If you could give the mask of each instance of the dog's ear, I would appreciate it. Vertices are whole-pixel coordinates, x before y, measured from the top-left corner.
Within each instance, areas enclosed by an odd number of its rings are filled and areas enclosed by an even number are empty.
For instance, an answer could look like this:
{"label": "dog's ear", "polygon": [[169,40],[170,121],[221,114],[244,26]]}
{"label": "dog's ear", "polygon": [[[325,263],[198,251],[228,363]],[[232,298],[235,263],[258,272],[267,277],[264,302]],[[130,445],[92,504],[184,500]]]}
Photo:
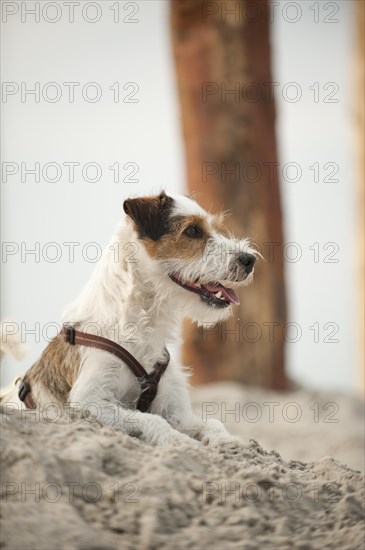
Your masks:
{"label": "dog's ear", "polygon": [[140,238],[147,237],[155,241],[168,231],[168,215],[171,209],[174,200],[163,192],[160,195],[142,198],[128,199],[124,202],[123,207],[124,211],[136,224]]}

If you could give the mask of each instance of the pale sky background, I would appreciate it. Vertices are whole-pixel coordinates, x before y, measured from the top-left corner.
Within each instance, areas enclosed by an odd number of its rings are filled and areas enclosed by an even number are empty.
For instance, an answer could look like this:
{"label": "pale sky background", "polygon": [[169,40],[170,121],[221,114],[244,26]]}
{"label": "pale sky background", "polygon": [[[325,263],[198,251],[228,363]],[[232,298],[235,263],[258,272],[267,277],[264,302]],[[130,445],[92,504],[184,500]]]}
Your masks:
{"label": "pale sky background", "polygon": [[[46,323],[60,323],[63,307],[74,299],[89,277],[94,266],[91,260],[97,250],[107,244],[122,213],[122,202],[126,197],[165,189],[176,192],[185,190],[185,168],[168,20],[168,1],[121,2],[120,23],[113,22],[115,13],[109,9],[116,2],[102,1],[100,20],[94,24],[82,20],[81,9],[75,9],[75,22],[68,23],[69,14],[63,2],[59,2],[60,20],[52,25],[41,15],[39,24],[29,14],[23,24],[20,10],[2,24],[2,80],[18,84],[20,92],[8,96],[2,104],[2,163],[15,163],[19,170],[2,184],[2,240],[20,249],[3,264],[1,318],[24,322],[27,328],[36,327],[37,336],[27,336],[30,356],[18,364],[10,358],[5,359],[2,374],[3,385],[26,370],[46,345],[41,328],[49,326],[48,336],[55,334],[55,328]],[[292,378],[309,386],[354,392],[358,376],[356,302],[356,162],[353,78],[354,32],[354,13],[351,1],[334,2],[339,12],[325,11],[322,3],[318,14],[309,9],[311,2],[297,2],[302,13],[298,22],[289,22],[296,14],[285,9],[286,1],[275,7],[272,34],[273,62],[273,80],[277,82],[277,130],[281,168],[289,162],[301,166],[302,175],[298,182],[282,180],[282,197],[284,208],[285,240],[302,251],[298,263],[286,262],[288,285],[289,320],[301,326],[301,340],[287,345],[287,370]],[[42,170],[48,162],[59,163],[61,170],[59,182],[46,181],[42,175],[38,184],[29,173],[21,182],[21,164],[31,169],[38,161]],[[98,183],[86,182],[81,169],[88,163],[97,163],[103,172]],[[21,102],[21,82],[29,89],[39,82],[41,93],[39,104],[29,95]],[[90,82],[97,82],[102,94],[99,102],[91,103],[82,98],[82,90],[92,98],[96,88],[84,86]],[[301,98],[295,104],[284,100],[285,89],[292,97],[296,89],[286,86],[290,81],[301,87]],[[57,103],[46,102],[41,94],[51,98],[57,89],[45,86],[49,82],[57,82],[62,95]],[[133,172],[132,181],[113,182],[114,173],[109,167],[119,162],[121,181]],[[21,250],[40,247],[39,263],[31,254],[22,262]],[[139,99],[135,103],[113,102],[117,81],[121,98]],[[69,88],[64,82],[77,82],[74,104],[68,101]],[[65,163],[76,162],[74,183],[69,181],[69,170]],[[69,262],[70,242],[77,243],[74,263]],[[322,181],[331,175],[334,165],[325,163],[336,163],[339,171],[331,176],[339,182]],[[319,167],[319,182],[314,182],[314,163]],[[58,176],[51,167],[44,175],[49,179]],[[332,253],[337,263],[325,263],[324,258]],[[62,255],[59,262],[51,263],[55,253]],[[91,166],[86,175],[90,180],[95,174]],[[44,17],[55,18],[57,13],[50,10]],[[89,242],[98,242],[98,247],[84,247]],[[136,23],[123,22],[123,18],[137,19]],[[324,102],[325,97],[339,100],[334,103]],[[93,18],[96,12],[89,10],[86,17]],[[288,176],[293,179],[295,173],[289,169]],[[59,243],[58,249],[47,243]],[[318,90],[319,102],[313,99]],[[35,2],[22,2],[31,7]]]}

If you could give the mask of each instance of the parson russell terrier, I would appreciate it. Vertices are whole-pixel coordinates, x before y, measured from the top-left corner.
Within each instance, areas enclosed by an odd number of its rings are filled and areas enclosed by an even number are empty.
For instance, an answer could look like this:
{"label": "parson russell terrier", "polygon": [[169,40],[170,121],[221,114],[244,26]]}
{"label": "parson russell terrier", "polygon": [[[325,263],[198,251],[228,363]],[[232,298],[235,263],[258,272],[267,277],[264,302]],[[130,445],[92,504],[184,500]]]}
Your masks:
{"label": "parson russell terrier", "polygon": [[[213,215],[204,211],[194,199],[183,196],[167,195],[163,192],[159,195],[129,199],[124,202],[125,217],[87,284],[76,301],[67,308],[64,314],[66,326],[49,344],[39,359],[27,372],[17,388],[21,400],[27,408],[41,408],[53,402],[62,407],[71,404],[96,416],[102,423],[118,428],[151,444],[160,445],[186,443],[197,440],[205,444],[238,443],[237,438],[230,436],[221,422],[213,419],[203,422],[192,412],[189,396],[188,373],[180,364],[170,359],[165,345],[177,341],[181,319],[187,317],[198,323],[216,323],[228,318],[232,312],[232,304],[239,304],[239,299],[235,289],[252,281],[257,253],[247,241],[233,238],[223,225],[223,215]],[[9,395],[4,401],[12,401]]]}

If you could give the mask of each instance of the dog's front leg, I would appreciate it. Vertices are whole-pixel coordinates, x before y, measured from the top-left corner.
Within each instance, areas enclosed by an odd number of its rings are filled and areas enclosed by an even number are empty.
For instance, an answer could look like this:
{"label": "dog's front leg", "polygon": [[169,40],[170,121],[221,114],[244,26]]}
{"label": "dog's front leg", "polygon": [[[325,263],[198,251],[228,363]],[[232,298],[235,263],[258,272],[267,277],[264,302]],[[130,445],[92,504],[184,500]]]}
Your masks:
{"label": "dog's front leg", "polygon": [[153,445],[163,445],[189,443],[194,444],[188,436],[177,431],[163,418],[154,414],[144,413],[126,406],[120,402],[120,396],[135,384],[135,379],[121,363],[113,359],[106,352],[98,350],[87,351],[81,371],[69,395],[69,404],[73,407],[87,412],[104,424],[122,430],[131,436],[139,438],[144,441]]}
{"label": "dog's front leg", "polygon": [[104,424],[122,430],[130,436],[139,438],[147,443],[154,445],[171,445],[187,443],[191,445],[192,441],[190,438],[174,429],[165,419],[156,415],[141,412],[137,410],[126,408],[121,404],[111,400],[93,396],[90,399],[73,402],[73,407],[81,409],[83,412],[87,411],[91,415]]}
{"label": "dog's front leg", "polygon": [[215,419],[209,419],[205,422],[193,413],[189,392],[189,387],[186,374],[183,368],[178,365],[171,362],[167,371],[161,381],[157,397],[152,406],[152,411],[162,415],[168,422],[171,426],[180,432],[200,441],[205,445],[213,446],[223,444],[243,445],[243,441],[229,434],[222,422]]}
{"label": "dog's front leg", "polygon": [[139,438],[147,443],[154,445],[171,445],[187,443],[191,445],[192,441],[188,436],[178,432],[163,418],[153,414],[143,413],[137,410],[128,408],[119,403],[115,397],[110,395],[103,395],[98,392],[93,392],[86,397],[84,390],[79,391],[75,390],[70,397],[70,403],[72,407],[88,413],[104,424],[122,430],[130,436]]}
{"label": "dog's front leg", "polygon": [[239,446],[243,445],[243,441],[237,437],[231,435],[226,429],[223,423],[216,419],[209,419],[205,422],[191,412],[189,414],[185,409],[184,411],[176,407],[176,402],[169,407],[166,417],[169,423],[176,429],[202,442],[203,445],[215,446],[225,444]]}

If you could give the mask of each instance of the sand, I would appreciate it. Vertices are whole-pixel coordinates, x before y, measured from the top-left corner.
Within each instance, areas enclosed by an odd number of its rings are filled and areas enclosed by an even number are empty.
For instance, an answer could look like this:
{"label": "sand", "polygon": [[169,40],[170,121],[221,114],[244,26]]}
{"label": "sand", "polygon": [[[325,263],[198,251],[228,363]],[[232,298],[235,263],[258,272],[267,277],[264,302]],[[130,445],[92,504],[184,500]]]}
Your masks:
{"label": "sand", "polygon": [[[30,413],[26,415],[4,413],[2,419],[2,526],[1,545],[7,549],[67,550],[150,549],[301,549],[364,549],[364,478],[360,472],[335,459],[348,460],[353,468],[361,467],[363,455],[361,444],[363,415],[361,406],[348,398],[336,396],[338,424],[323,421],[314,422],[307,414],[307,406],[317,402],[323,405],[336,398],[302,391],[279,397],[263,390],[249,390],[233,384],[219,384],[192,391],[197,412],[218,405],[217,418],[222,414],[222,402],[231,408],[237,401],[242,408],[241,418],[227,417],[227,425],[232,432],[245,438],[245,444],[213,448],[189,446],[155,448],[112,428],[105,427],[79,413],[65,414],[54,422]],[[258,422],[247,422],[247,413],[253,415],[254,406],[244,406],[254,402],[262,407],[262,402],[279,402],[278,413],[288,403],[296,402],[302,409],[302,417],[297,423],[287,421],[294,409],[286,408],[283,421],[277,416],[272,423],[263,416]],[[332,450],[334,457],[322,456]]]}

